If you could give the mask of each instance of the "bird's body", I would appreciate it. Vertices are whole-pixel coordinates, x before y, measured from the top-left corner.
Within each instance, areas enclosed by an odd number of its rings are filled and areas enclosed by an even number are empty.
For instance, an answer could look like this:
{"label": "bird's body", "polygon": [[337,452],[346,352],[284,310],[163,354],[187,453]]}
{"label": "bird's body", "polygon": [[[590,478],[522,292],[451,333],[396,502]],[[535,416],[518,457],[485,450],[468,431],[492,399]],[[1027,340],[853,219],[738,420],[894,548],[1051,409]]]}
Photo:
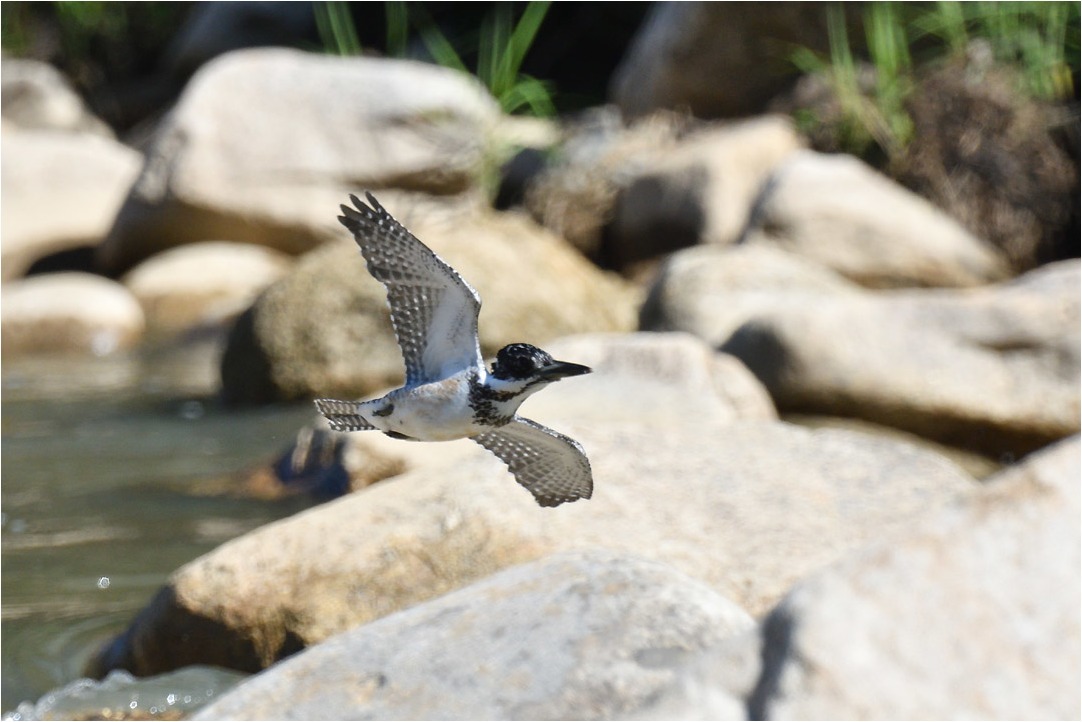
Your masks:
{"label": "bird's body", "polygon": [[501,349],[490,373],[481,357],[477,333],[480,296],[458,274],[389,215],[369,193],[370,208],[351,195],[355,208],[344,206],[340,221],[352,231],[373,276],[387,287],[392,323],[406,364],[406,384],[377,399],[362,402],[318,399],[315,406],[338,431],[377,430],[396,438],[420,441],[444,441],[469,437],[502,459],[542,506],[551,506],[592,496],[592,472],[583,450],[574,440],[516,414],[519,406],[530,394],[561,378],[590,372],[588,367],[554,360],[548,353],[527,344],[512,344]]}

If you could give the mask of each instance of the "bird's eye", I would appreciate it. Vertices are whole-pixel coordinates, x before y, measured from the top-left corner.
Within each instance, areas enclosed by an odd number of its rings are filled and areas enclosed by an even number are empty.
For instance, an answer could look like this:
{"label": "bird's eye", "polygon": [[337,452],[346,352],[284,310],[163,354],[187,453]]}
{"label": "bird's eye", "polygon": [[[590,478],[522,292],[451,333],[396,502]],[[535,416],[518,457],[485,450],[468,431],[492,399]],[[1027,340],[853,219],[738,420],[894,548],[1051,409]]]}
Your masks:
{"label": "bird's eye", "polygon": [[522,375],[526,375],[532,372],[536,369],[535,359],[531,355],[521,355],[513,358],[511,362],[511,369],[517,374]]}

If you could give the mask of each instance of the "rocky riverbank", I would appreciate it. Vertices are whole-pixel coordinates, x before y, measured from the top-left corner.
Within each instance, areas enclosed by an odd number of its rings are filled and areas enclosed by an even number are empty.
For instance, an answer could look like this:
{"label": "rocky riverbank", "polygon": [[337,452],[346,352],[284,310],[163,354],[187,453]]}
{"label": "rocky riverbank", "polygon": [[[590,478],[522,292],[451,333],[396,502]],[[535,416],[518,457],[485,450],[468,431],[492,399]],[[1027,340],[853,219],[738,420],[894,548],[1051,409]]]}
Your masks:
{"label": "rocky riverbank", "polygon": [[[198,713],[200,718],[667,718],[920,717],[1053,718],[1079,716],[1080,262],[1074,258],[1025,269],[951,215],[851,156],[813,152],[788,118],[776,114],[723,123],[660,111],[627,123],[610,107],[561,123],[511,118],[467,75],[411,61],[321,56],[283,48],[230,52],[200,68],[142,151],[121,144],[88,115],[60,77],[24,61],[4,60],[2,349],[5,359],[64,353],[106,355],[217,334],[223,342],[217,395],[233,406],[328,396],[368,396],[399,382],[403,372],[384,297],[335,215],[348,194],[366,190],[469,280],[482,295],[481,346],[487,356],[509,342],[531,341],[596,373],[563,382],[528,402],[524,413],[579,438],[594,466],[594,498],[555,509],[540,509],[499,462],[470,443],[408,444],[373,435],[333,435],[316,416],[281,460],[251,472],[263,495],[306,491],[342,497],[240,536],[178,569],[137,618],[88,665],[95,676],[119,669],[146,676],[204,664],[258,674]],[[512,209],[493,208],[498,169],[524,149],[547,158]],[[790,413],[856,419],[900,432],[889,435],[787,424]],[[980,480],[943,454],[952,446],[1004,469]],[[52,113],[11,110],[8,87],[30,85]]]}

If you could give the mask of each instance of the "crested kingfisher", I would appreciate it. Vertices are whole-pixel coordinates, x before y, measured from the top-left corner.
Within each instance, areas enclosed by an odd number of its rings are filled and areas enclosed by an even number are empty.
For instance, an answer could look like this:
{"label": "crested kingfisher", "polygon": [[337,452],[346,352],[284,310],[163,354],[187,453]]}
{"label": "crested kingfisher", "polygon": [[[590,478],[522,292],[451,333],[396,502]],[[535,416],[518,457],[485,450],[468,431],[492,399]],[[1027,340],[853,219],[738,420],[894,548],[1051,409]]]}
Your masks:
{"label": "crested kingfisher", "polygon": [[372,276],[386,287],[393,328],[404,359],[406,375],[405,385],[379,398],[366,401],[315,399],[316,407],[335,431],[379,430],[394,438],[421,441],[439,441],[470,438],[501,459],[541,506],[549,507],[592,496],[592,467],[577,441],[517,414],[520,404],[533,393],[563,378],[592,372],[587,366],[556,360],[538,347],[518,342],[501,348],[489,371],[481,356],[478,335],[479,295],[458,273],[392,217],[368,192],[368,205],[350,194],[354,207],[343,205],[339,221],[353,234]]}

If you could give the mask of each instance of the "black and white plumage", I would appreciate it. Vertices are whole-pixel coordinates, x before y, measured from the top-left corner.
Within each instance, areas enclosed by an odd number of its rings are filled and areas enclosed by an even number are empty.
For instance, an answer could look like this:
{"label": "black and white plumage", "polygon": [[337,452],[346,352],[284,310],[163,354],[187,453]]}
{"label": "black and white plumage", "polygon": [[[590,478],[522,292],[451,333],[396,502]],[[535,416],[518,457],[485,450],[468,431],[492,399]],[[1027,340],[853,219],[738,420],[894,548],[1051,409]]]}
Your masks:
{"label": "black and white plumage", "polygon": [[490,373],[482,360],[477,333],[480,296],[461,276],[385,211],[371,194],[366,194],[371,207],[351,195],[355,207],[343,206],[339,220],[352,232],[373,277],[386,286],[392,323],[406,365],[406,384],[378,399],[360,402],[318,398],[314,403],[336,431],[378,430],[396,438],[425,441],[471,438],[505,462],[518,482],[531,492],[541,506],[552,506],[592,496],[591,466],[581,446],[573,439],[517,415],[518,406],[532,393],[561,378],[589,373],[589,367],[555,360],[547,352],[528,344],[510,344],[499,351]]}

